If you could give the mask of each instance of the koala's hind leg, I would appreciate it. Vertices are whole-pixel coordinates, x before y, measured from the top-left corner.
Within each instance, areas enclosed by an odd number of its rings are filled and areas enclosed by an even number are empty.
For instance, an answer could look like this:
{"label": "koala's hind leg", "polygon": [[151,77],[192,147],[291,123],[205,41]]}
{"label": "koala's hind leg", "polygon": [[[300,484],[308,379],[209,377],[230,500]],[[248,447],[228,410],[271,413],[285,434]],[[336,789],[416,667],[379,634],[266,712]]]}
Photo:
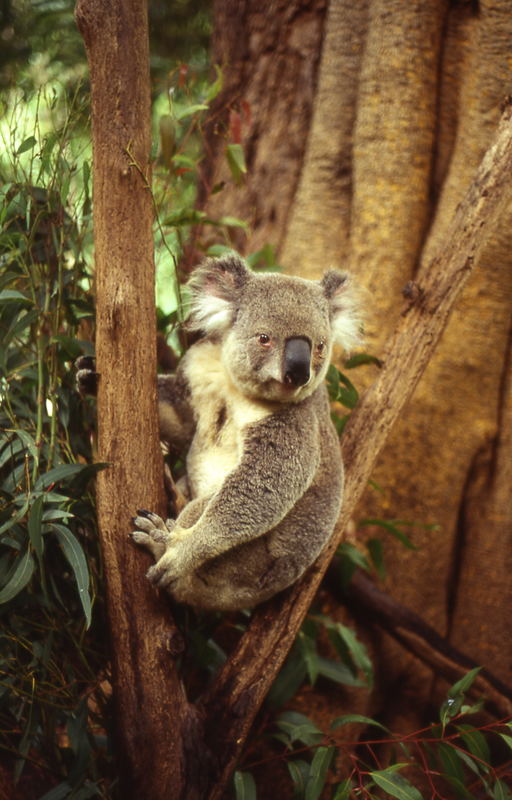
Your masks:
{"label": "koala's hind leg", "polygon": [[152,512],[144,510],[139,510],[136,517],[132,520],[137,529],[130,534],[133,541],[142,546],[145,546],[152,554],[156,562],[160,559],[164,553],[172,537],[172,531],[175,524],[175,520],[168,520],[165,522],[156,514]]}

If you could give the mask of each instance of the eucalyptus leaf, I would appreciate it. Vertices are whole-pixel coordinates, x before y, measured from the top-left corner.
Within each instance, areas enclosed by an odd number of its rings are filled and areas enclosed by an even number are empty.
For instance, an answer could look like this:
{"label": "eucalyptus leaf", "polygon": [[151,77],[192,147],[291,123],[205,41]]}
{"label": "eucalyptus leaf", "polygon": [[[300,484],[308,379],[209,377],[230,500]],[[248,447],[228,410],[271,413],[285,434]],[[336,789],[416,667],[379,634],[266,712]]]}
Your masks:
{"label": "eucalyptus leaf", "polygon": [[74,573],[79,596],[83,609],[86,620],[86,625],[88,629],[91,622],[92,607],[89,592],[89,573],[84,553],[80,543],[71,531],[63,525],[56,523],[50,523],[51,527],[55,532],[62,547],[63,552]]}
{"label": "eucalyptus leaf", "polygon": [[319,747],[315,752],[311,765],[310,772],[306,785],[305,796],[305,800],[318,800],[321,794],[325,784],[327,773],[332,762],[336,751],[336,747],[330,746],[328,747]]}
{"label": "eucalyptus leaf", "polygon": [[257,796],[255,781],[251,773],[247,772],[236,771],[234,775],[234,789],[235,787],[236,800],[256,800]]}
{"label": "eucalyptus leaf", "polygon": [[14,568],[4,587],[0,591],[0,603],[4,603],[11,600],[25,588],[32,576],[35,565],[31,552],[28,548],[25,553],[17,557]]}
{"label": "eucalyptus leaf", "polygon": [[398,765],[393,765],[394,769],[390,768],[383,770],[370,772],[370,775],[374,782],[390,796],[399,800],[423,800],[423,796],[416,787],[415,787],[405,778],[395,771]]}
{"label": "eucalyptus leaf", "polygon": [[331,730],[348,724],[360,723],[369,726],[374,726],[379,728],[386,733],[389,733],[389,730],[379,722],[371,718],[357,714],[350,714],[335,718],[331,724]]}
{"label": "eucalyptus leaf", "polygon": [[41,565],[42,559],[44,547],[42,532],[42,520],[44,500],[44,495],[41,495],[36,498],[31,507],[27,525],[31,544]]}

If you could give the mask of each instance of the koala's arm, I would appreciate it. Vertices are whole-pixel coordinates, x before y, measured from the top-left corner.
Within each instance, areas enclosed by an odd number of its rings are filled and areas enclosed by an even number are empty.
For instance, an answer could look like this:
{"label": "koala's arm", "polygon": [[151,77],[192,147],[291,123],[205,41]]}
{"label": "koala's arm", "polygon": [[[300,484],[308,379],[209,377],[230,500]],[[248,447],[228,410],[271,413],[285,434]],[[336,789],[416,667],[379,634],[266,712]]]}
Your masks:
{"label": "koala's arm", "polygon": [[159,416],[161,438],[167,442],[174,451],[183,452],[188,448],[193,437],[195,428],[195,421],[190,399],[190,392],[187,380],[182,369],[179,366],[175,375],[158,375],[158,394]]}
{"label": "koala's arm", "polygon": [[[197,522],[190,527],[184,527],[179,518],[170,535],[169,546],[165,554],[150,571],[152,582],[168,585],[178,576],[194,571],[209,560],[264,534],[276,526],[288,513],[313,482],[320,460],[320,446],[318,424],[313,414],[300,415],[288,409],[251,426],[247,430],[243,456],[240,463],[227,477],[220,489],[210,498]],[[184,513],[186,518],[188,506]]]}

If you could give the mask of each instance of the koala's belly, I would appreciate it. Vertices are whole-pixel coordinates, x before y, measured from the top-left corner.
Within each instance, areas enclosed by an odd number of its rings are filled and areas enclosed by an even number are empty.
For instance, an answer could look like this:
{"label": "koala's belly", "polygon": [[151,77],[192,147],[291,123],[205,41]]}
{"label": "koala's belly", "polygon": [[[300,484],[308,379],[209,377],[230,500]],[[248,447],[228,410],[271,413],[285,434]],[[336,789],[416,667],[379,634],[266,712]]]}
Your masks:
{"label": "koala's belly", "polygon": [[233,385],[222,364],[220,346],[208,341],[195,344],[187,353],[186,373],[191,391],[191,401],[196,419],[196,432],[187,456],[187,475],[192,497],[201,497],[213,494],[221,487],[228,474],[237,467],[243,454],[245,429],[250,425],[260,421],[273,412],[273,405],[245,397]]}

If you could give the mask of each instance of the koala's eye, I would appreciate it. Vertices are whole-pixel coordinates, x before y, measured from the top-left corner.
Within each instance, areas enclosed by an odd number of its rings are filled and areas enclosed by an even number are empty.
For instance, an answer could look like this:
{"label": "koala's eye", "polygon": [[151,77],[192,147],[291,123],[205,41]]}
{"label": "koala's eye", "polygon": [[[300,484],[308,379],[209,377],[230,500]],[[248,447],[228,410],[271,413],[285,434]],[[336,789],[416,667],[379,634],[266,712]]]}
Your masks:
{"label": "koala's eye", "polygon": [[317,344],[316,349],[319,354],[320,354],[324,351],[325,347],[325,342],[322,340]]}
{"label": "koala's eye", "polygon": [[267,334],[261,333],[262,334],[258,334],[258,342],[263,346],[268,347],[270,344],[270,338]]}

